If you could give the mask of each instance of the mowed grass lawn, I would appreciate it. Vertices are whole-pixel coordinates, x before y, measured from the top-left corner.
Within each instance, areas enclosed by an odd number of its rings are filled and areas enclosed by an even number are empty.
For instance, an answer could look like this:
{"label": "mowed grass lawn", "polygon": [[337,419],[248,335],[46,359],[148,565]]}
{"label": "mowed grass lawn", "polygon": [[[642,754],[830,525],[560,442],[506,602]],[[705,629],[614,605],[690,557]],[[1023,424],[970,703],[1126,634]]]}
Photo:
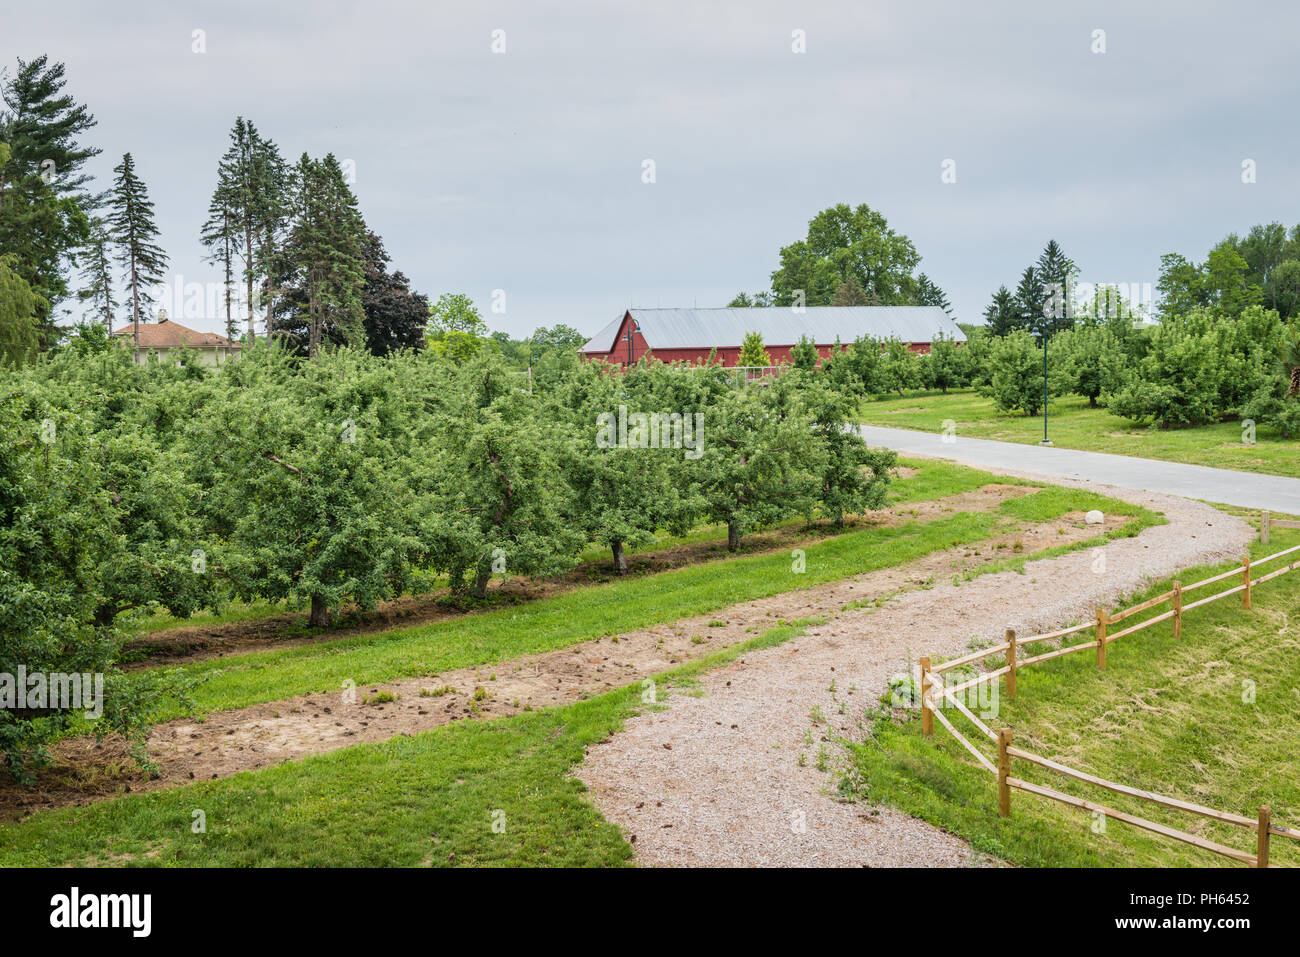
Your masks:
{"label": "mowed grass lawn", "polygon": [[[646,709],[639,684],[564,707],[491,721],[464,721],[417,735],[361,745],[278,766],[175,789],[39,813],[15,824],[0,823],[0,866],[427,866],[623,866],[632,862],[632,848],[622,833],[581,797],[586,788],[571,776],[589,746],[617,732],[628,717]],[[815,621],[779,624],[751,640],[658,677],[658,691],[691,685],[699,673],[749,651],[786,642]],[[196,831],[197,812],[202,812],[203,830]]]}
{"label": "mowed grass lawn", "polygon": [[[1161,430],[1139,426],[1099,408],[1090,408],[1086,399],[1072,395],[1053,400],[1048,409],[1048,435],[1056,447],[1119,454],[1300,478],[1300,439],[1284,439],[1267,427],[1257,427],[1255,444],[1245,444],[1240,420],[1193,428]],[[867,425],[941,432],[947,419],[955,423],[956,436],[1034,444],[1043,437],[1043,418],[999,413],[992,401],[966,389],[945,394],[929,393],[867,401],[860,408],[857,421]]]}
{"label": "mowed grass lawn", "polygon": [[[1016,746],[1102,778],[1254,818],[1261,804],[1271,806],[1273,824],[1300,829],[1300,706],[1296,690],[1300,684],[1300,569],[1258,586],[1248,612],[1237,594],[1186,613],[1181,641],[1174,641],[1167,621],[1108,645],[1106,671],[1096,668],[1095,651],[1087,650],[1020,670],[1016,699],[1001,696],[990,728],[1011,727]],[[870,739],[854,748],[862,800],[892,805],[963,837],[978,851],[1023,866],[1242,866],[1230,859],[1111,820],[1066,805],[1013,789],[1011,818],[998,817],[996,779],[973,760],[937,721],[933,737],[922,736],[918,716],[880,718]],[[1019,760],[1012,763],[1012,775],[1254,854],[1255,833],[1089,786]],[[1300,866],[1300,842],[1274,836],[1270,862],[1284,866]],[[1251,549],[1256,558],[1300,543],[1300,533],[1275,531],[1272,544]],[[985,741],[959,712],[944,712],[978,747]],[[1188,570],[1180,578],[1188,584],[1233,566]],[[1191,594],[1189,602],[1239,583],[1232,577]],[[1164,580],[1123,607],[1167,591],[1172,582]],[[1169,609],[1164,605],[1125,621],[1123,627]],[[1296,560],[1295,554],[1261,568],[1257,576]],[[997,760],[991,741],[981,749]],[[1090,640],[1091,631],[1067,641]]]}
{"label": "mowed grass lawn", "polygon": [[[1049,521],[1069,511],[1096,509],[1133,518],[1120,531],[1129,536],[1162,518],[1142,508],[1081,490],[1044,487],[1024,498],[1008,500],[989,512],[962,512],[930,521],[855,529],[805,545],[806,571],[795,574],[788,550],[721,559],[651,575],[580,588],[535,601],[427,624],[191,663],[178,669],[203,681],[193,692],[195,707],[201,713],[339,689],[348,678],[358,684],[434,675],[451,669],[494,664],[523,655],[554,650],[589,640],[713,611],[740,603],[909,562],[938,550],[973,544],[1032,522]],[[963,466],[931,462],[900,491],[899,499],[937,498],[1006,480]],[[182,714],[174,708],[160,712],[159,720]],[[1002,564],[1022,563],[1029,555]]]}

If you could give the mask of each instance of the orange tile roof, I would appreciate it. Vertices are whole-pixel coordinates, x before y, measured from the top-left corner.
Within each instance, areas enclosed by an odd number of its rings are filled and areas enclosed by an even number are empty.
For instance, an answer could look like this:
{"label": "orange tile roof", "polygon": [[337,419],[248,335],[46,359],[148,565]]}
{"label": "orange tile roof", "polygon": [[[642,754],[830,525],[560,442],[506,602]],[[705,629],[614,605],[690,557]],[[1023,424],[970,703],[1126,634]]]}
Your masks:
{"label": "orange tile roof", "polygon": [[[162,323],[139,323],[139,346],[143,349],[181,348],[217,348],[240,349],[241,343],[232,343],[227,337],[215,333],[201,332],[189,328],[170,320]],[[133,338],[135,325],[129,324],[113,332],[114,336]]]}

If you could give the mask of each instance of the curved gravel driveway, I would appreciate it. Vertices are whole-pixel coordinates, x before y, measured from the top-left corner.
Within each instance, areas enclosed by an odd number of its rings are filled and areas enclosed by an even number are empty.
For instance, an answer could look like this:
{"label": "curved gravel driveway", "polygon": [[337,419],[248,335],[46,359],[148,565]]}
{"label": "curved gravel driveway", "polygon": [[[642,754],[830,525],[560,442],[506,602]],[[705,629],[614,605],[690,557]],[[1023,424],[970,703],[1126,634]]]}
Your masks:
{"label": "curved gravel driveway", "polygon": [[[905,672],[917,654],[959,654],[975,636],[998,641],[1007,626],[1025,635],[1094,614],[1095,607],[1185,567],[1239,557],[1255,532],[1248,524],[1201,503],[1171,496],[1051,478],[1058,484],[1086,487],[1163,512],[1170,522],[1105,546],[1105,572],[1097,573],[1092,550],[1029,563],[1024,574],[1005,572],[906,593],[878,610],[849,612],[787,644],[745,655],[743,659],[702,677],[702,696],[675,694],[666,710],[639,716],[608,741],[591,748],[578,773],[596,806],[631,837],[641,864],[671,866],[961,866],[975,862],[965,842],[897,811],[834,800],[835,775],[815,768],[820,725],[810,748],[804,741],[818,707],[835,733],[848,734],[885,691],[890,677]],[[849,702],[848,714],[839,714],[835,698]],[[798,766],[799,752],[808,753],[807,766]]]}

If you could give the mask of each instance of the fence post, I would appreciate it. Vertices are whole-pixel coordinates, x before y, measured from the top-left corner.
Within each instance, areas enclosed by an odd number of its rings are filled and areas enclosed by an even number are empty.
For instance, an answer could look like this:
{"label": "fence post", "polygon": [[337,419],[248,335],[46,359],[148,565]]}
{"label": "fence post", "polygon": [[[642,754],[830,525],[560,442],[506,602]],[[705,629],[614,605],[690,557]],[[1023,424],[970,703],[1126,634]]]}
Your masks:
{"label": "fence post", "polygon": [[1243,596],[1243,608],[1247,609],[1251,609],[1251,593],[1252,589],[1250,571],[1250,560],[1248,555],[1243,558],[1243,581],[1244,585]]}
{"label": "fence post", "polygon": [[1259,811],[1257,841],[1257,859],[1256,868],[1268,868],[1270,835],[1269,830],[1271,819],[1271,812],[1269,806],[1262,806]]}
{"label": "fence post", "polygon": [[921,670],[922,732],[926,735],[931,735],[933,731],[933,717],[929,703],[930,673],[931,659],[927,656],[919,659]]}
{"label": "fence post", "polygon": [[1006,678],[1005,686],[1008,697],[1014,697],[1016,693],[1017,663],[1017,655],[1016,634],[1014,630],[1008,628],[1005,633],[1008,644],[1007,655],[1007,664],[1009,669]]}
{"label": "fence post", "polygon": [[1182,606],[1183,602],[1181,581],[1176,580],[1173,584],[1172,605],[1173,610],[1172,629],[1172,637],[1177,640],[1181,638],[1182,628]]}
{"label": "fence post", "polygon": [[1007,781],[1010,769],[1010,757],[1006,749],[1011,745],[1013,735],[1010,729],[1005,728],[998,731],[998,809],[1000,817],[1010,817],[1010,787]]}
{"label": "fence post", "polygon": [[1270,538],[1270,512],[1267,508],[1261,511],[1261,532],[1260,539],[1263,544],[1269,544]]}
{"label": "fence post", "polygon": [[1105,609],[1098,607],[1096,614],[1097,660],[1098,669],[1105,670],[1106,666],[1106,634],[1108,619],[1108,614]]}

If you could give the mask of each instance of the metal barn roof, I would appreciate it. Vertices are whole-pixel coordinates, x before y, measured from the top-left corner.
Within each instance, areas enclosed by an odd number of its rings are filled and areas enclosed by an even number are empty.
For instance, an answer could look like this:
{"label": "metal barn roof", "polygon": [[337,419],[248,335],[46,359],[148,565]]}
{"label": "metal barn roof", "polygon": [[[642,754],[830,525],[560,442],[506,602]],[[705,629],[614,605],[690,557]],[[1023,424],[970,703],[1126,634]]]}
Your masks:
{"label": "metal barn roof", "polygon": [[[963,343],[967,336],[941,308],[930,306],[860,306],[852,307],[807,307],[800,313],[788,307],[628,309],[650,349],[686,349],[739,348],[746,333],[759,332],[766,347],[795,345],[803,335],[818,345],[831,345],[837,338],[846,345],[862,335],[881,340],[895,338],[905,342],[932,342],[939,334]],[[620,315],[583,346],[583,352],[611,352],[624,316]]]}

